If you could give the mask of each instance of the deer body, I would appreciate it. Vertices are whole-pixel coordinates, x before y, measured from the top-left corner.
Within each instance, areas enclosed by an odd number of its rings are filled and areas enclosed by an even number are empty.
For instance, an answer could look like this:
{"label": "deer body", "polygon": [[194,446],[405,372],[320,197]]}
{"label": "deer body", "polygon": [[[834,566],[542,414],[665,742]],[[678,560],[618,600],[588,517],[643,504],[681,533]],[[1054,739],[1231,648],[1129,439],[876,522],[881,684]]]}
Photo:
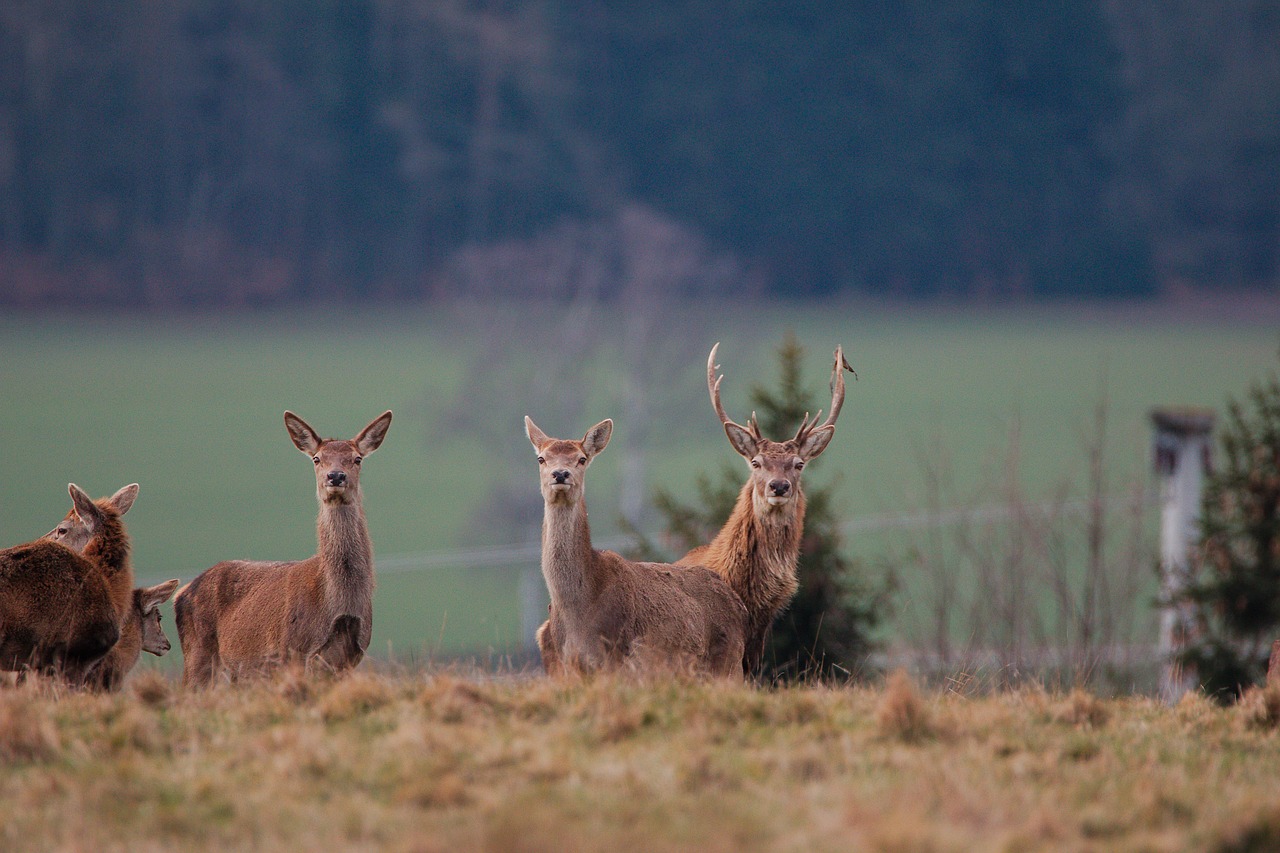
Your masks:
{"label": "deer body", "polygon": [[725,579],[743,601],[749,613],[742,669],[749,676],[759,667],[771,625],[791,601],[799,587],[797,569],[803,534],[805,499],[801,486],[801,470],[829,446],[845,395],[843,371],[849,369],[840,347],[836,348],[831,384],[832,395],[831,412],[824,424],[818,425],[819,414],[809,421],[807,414],[795,437],[778,443],[762,436],[754,413],[745,428],[729,419],[720,400],[720,385],[724,376],[715,376],[717,344],[711,351],[706,368],[711,402],[723,425],[731,445],[748,462],[751,472],[727,521],[710,544],[694,548],[676,562],[680,565],[704,565]]}
{"label": "deer body", "polygon": [[[129,558],[130,542],[120,517],[122,513],[108,498],[95,502],[77,486],[69,484],[76,521],[88,534],[81,553],[46,538],[0,551],[0,669],[60,672],[72,683],[82,684],[88,673],[116,644],[131,600],[133,574]],[[138,488],[133,484],[128,504]]]}
{"label": "deer body", "polygon": [[324,440],[297,416],[286,412],[285,423],[297,448],[314,459],[319,507],[316,556],[289,562],[231,561],[216,564],[178,591],[175,603],[179,636],[184,655],[184,685],[195,687],[205,686],[223,669],[233,676],[283,664],[322,665],[338,672],[358,665],[370,640],[372,629],[372,598],[375,587],[373,553],[359,488],[360,461],[379,447],[392,420],[390,411],[375,419],[354,440]]}
{"label": "deer body", "polygon": [[593,427],[581,442],[550,439],[526,417],[526,432],[539,454],[544,509],[542,568],[551,598],[550,620],[539,629],[538,639],[549,674],[571,671],[580,673],[627,668],[644,673],[689,671],[718,676],[736,676],[740,670],[746,612],[741,601],[721,578],[702,567],[681,568],[665,564],[629,561],[614,552],[592,549],[582,480],[588,463],[608,442],[613,423],[607,420]]}

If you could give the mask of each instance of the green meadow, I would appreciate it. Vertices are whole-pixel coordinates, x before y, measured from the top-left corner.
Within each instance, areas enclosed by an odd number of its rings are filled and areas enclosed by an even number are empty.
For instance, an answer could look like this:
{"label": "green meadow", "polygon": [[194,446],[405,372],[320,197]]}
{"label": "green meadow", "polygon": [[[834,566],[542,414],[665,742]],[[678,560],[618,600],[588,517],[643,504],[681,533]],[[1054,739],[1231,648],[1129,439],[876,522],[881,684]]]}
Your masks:
{"label": "green meadow", "polygon": [[[831,449],[806,473],[806,483],[835,483],[840,511],[851,521],[919,509],[926,499],[922,469],[936,463],[948,472],[943,502],[997,502],[1015,459],[1018,487],[1030,500],[1083,491],[1084,451],[1100,401],[1107,410],[1106,473],[1115,491],[1149,478],[1149,408],[1163,404],[1221,407],[1276,365],[1280,312],[1275,308],[1199,312],[1156,306],[953,309],[854,303],[672,306],[639,322],[620,306],[585,309],[511,305],[281,310],[235,316],[22,314],[0,317],[0,430],[6,470],[0,480],[0,545],[13,545],[43,535],[70,506],[64,485],[72,480],[98,496],[138,481],[141,495],[128,517],[139,580],[189,579],[220,559],[300,559],[314,549],[315,497],[311,467],[290,443],[280,417],[290,408],[327,436],[351,437],[386,408],[396,413],[387,441],[365,467],[362,484],[377,557],[397,567],[379,575],[373,652],[423,662],[464,653],[498,657],[519,648],[519,565],[470,565],[473,550],[535,543],[541,504],[521,417],[528,413],[553,436],[577,437],[600,418],[615,418],[615,441],[593,466],[587,488],[596,539],[616,538],[621,494],[656,487],[693,496],[696,475],[738,464],[706,400],[705,353],[719,340],[725,404],[734,419],[747,419],[751,385],[776,381],[775,350],[789,331],[806,347],[805,376],[825,409],[832,350],[839,342],[856,371]],[[848,553],[874,564],[886,555],[884,535],[849,536]],[[910,577],[887,638],[914,619]],[[656,535],[659,522],[650,514],[643,524]]]}

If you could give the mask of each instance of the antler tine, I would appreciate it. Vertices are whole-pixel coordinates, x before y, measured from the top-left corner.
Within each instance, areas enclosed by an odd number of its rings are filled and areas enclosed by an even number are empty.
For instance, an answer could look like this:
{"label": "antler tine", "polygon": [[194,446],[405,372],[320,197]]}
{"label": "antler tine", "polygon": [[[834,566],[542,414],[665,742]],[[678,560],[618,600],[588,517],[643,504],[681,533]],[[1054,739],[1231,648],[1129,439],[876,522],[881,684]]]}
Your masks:
{"label": "antler tine", "polygon": [[707,363],[707,381],[712,404],[722,423],[729,423],[730,421],[725,411],[720,398],[720,386],[723,379],[723,374],[717,377],[716,372],[720,366],[714,363],[719,345],[718,341],[711,350]]}
{"label": "antler tine", "polygon": [[823,426],[834,425],[840,413],[845,398],[845,385],[843,373],[846,369],[853,374],[856,381],[857,375],[845,359],[841,345],[836,347],[830,386],[832,393],[832,399],[830,413]]}
{"label": "antler tine", "polygon": [[756,412],[753,411],[747,424],[747,428],[754,438],[758,440],[762,437],[758,423]]}

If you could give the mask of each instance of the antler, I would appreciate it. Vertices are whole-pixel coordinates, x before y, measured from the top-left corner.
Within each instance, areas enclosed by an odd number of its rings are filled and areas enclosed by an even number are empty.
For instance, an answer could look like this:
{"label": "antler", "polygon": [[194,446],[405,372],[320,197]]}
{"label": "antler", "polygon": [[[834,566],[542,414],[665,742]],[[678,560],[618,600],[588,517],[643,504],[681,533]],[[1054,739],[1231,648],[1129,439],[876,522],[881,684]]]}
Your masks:
{"label": "antler", "polygon": [[830,413],[825,422],[819,425],[818,421],[822,413],[820,409],[810,422],[807,415],[794,439],[798,443],[802,443],[807,436],[816,429],[835,424],[843,405],[845,394],[845,385],[843,373],[846,370],[853,374],[856,381],[857,375],[845,358],[841,346],[837,346],[835,351],[830,386],[832,397]]}
{"label": "antler", "polygon": [[713,347],[710,353],[707,364],[707,381],[712,403],[717,415],[723,424],[733,424],[749,432],[758,441],[761,437],[755,413],[753,412],[746,428],[734,423],[726,414],[720,398],[720,386],[724,376],[715,374],[720,365],[714,364],[719,345],[718,341]]}

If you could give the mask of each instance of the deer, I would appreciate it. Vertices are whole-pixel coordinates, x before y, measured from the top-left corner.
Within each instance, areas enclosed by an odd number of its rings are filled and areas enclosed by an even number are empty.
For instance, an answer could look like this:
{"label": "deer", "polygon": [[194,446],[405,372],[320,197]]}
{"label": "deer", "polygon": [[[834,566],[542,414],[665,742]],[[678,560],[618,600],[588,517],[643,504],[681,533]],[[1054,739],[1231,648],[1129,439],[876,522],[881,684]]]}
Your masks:
{"label": "deer", "polygon": [[707,381],[711,402],[733,449],[749,463],[749,475],[725,524],[709,544],[695,547],[676,561],[677,565],[703,565],[726,580],[743,601],[749,613],[742,670],[749,679],[762,662],[765,642],[775,619],[786,609],[798,589],[797,567],[805,518],[805,497],[800,483],[803,468],[826,449],[832,439],[845,396],[844,370],[852,371],[839,347],[835,349],[830,388],[832,395],[829,416],[820,424],[821,410],[810,420],[807,413],[794,437],[780,442],[762,436],[754,411],[745,427],[728,418],[719,394],[724,375],[717,376],[718,343],[712,348],[707,363]]}
{"label": "deer", "polygon": [[[122,621],[119,639],[106,655],[90,668],[85,678],[86,687],[104,691],[117,691],[123,684],[124,678],[136,664],[142,651],[163,657],[172,647],[162,628],[159,605],[169,600],[180,581],[173,579],[154,586],[134,588]],[[72,509],[43,539],[59,543],[75,552],[83,552],[93,532],[77,513],[73,504]],[[127,513],[139,493],[137,483],[121,489],[104,501],[120,515]]]}
{"label": "deer", "polygon": [[316,554],[301,561],[281,562],[239,560],[219,562],[177,591],[175,609],[179,640],[184,656],[183,687],[200,689],[224,672],[233,678],[282,666],[301,666],[306,672],[322,668],[338,674],[360,664],[372,633],[372,600],[375,584],[372,546],[362,502],[360,479],[362,461],[381,446],[393,418],[390,410],[375,418],[353,439],[324,439],[299,416],[286,410],[283,418],[291,441],[314,464],[318,509]]}
{"label": "deer", "polygon": [[584,475],[590,463],[608,444],[614,423],[607,419],[591,427],[580,441],[550,438],[526,415],[525,432],[537,453],[540,489],[545,503],[540,562],[551,600],[549,620],[536,633],[548,674],[559,675],[624,670],[639,674],[688,673],[718,677],[740,677],[747,611],[740,598],[722,578],[704,567],[628,561],[616,552],[592,548],[584,490]]}
{"label": "deer", "polygon": [[68,485],[76,526],[89,533],[79,552],[46,537],[0,551],[0,669],[22,673],[31,670],[60,675],[73,685],[82,686],[93,668],[116,646],[130,601],[133,581],[129,537],[120,517],[136,497],[138,485],[126,486],[127,497],[94,500],[73,482]]}
{"label": "deer", "polygon": [[180,583],[179,579],[171,579],[155,586],[134,588],[132,602],[121,627],[120,638],[105,656],[89,670],[85,680],[86,686],[99,691],[118,691],[123,685],[125,677],[135,666],[144,651],[161,658],[171,650],[171,643],[163,629],[159,606],[169,600]]}

